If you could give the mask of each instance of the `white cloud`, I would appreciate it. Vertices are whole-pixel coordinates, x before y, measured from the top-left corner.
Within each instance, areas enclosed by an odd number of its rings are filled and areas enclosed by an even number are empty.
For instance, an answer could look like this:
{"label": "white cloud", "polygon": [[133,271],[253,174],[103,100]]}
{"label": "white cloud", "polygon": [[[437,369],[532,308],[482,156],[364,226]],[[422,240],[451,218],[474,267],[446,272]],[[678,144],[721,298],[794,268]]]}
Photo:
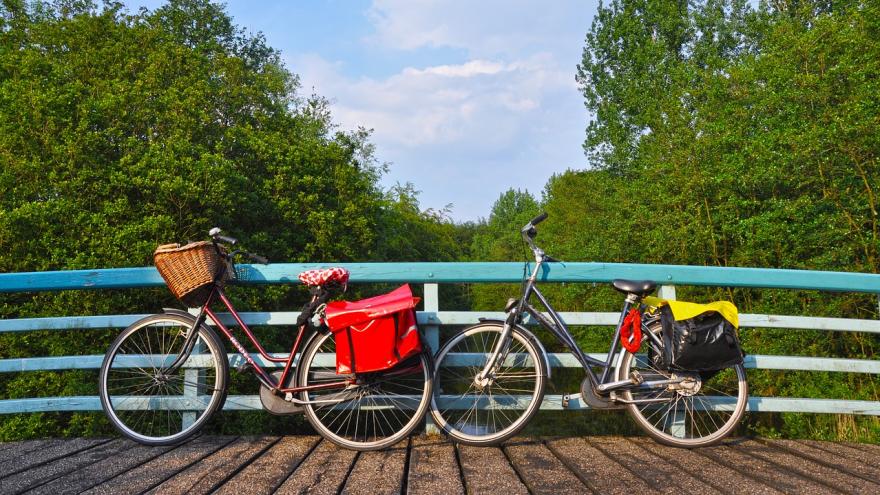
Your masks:
{"label": "white cloud", "polygon": [[580,42],[589,27],[589,22],[598,2],[594,0],[555,0],[551,2],[538,2],[531,0],[374,0],[368,14],[377,31],[369,40],[384,46],[405,50],[412,50],[423,47],[452,47],[466,49],[474,58],[523,53],[536,46],[553,47],[555,51],[572,49],[578,51],[578,45],[571,46],[569,38],[573,32]]}
{"label": "white cloud", "polygon": [[404,69],[404,74],[413,76],[426,75],[437,75],[451,77],[472,77],[478,75],[491,75],[508,70],[504,64],[489,61],[479,60],[472,60],[466,63],[458,65],[443,65],[425,68],[421,70],[413,68],[408,68]]}
{"label": "white cloud", "polygon": [[474,150],[504,149],[515,144],[514,140],[533,122],[540,118],[542,106],[551,98],[561,92],[575,92],[572,75],[549,63],[546,57],[537,57],[514,65],[477,59],[463,64],[432,66],[421,68],[408,67],[385,79],[363,78],[352,80],[343,75],[339,64],[329,63],[314,54],[290,60],[293,70],[300,73],[307,88],[314,86],[318,92],[334,99],[334,116],[345,127],[361,125],[375,129],[375,141],[385,146],[412,148],[428,145],[453,145]]}
{"label": "white cloud", "polygon": [[334,120],[350,130],[358,125],[373,129],[379,159],[393,163],[385,184],[412,181],[423,192],[421,197],[424,207],[439,208],[454,201],[453,217],[462,221],[488,215],[493,201],[510,186],[539,193],[549,176],[569,168],[583,168],[586,164],[581,148],[587,117],[573,77],[592,9],[581,2],[550,2],[547,6],[532,2],[491,2],[375,0],[369,14],[376,30],[370,41],[387,49],[418,50],[427,47],[461,47],[467,54],[460,62],[403,67],[387,77],[347,77],[343,62],[329,61],[316,54],[297,54],[288,59],[289,68],[301,75],[304,87],[332,99]]}

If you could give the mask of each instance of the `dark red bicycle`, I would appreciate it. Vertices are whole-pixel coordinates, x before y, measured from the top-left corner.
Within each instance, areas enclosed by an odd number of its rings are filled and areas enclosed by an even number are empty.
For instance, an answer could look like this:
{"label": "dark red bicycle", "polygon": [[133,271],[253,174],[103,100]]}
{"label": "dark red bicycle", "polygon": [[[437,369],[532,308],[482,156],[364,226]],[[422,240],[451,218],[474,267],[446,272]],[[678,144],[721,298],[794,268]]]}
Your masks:
{"label": "dark red bicycle", "polygon": [[[155,255],[157,267],[173,293],[190,307],[199,307],[196,314],[170,308],[135,322],[117,337],[106,354],[100,371],[99,384],[102,407],[114,426],[124,435],[146,445],[178,444],[197,432],[226,401],[229,358],[217,333],[205,323],[210,320],[233,345],[260,382],[262,407],[276,414],[303,412],[320,435],[343,447],[359,450],[377,450],[393,445],[410,434],[422,420],[431,402],[433,366],[430,351],[422,346],[413,309],[418,300],[411,295],[408,285],[382,296],[358,302],[330,301],[331,297],[344,291],[349,273],[343,269],[314,270],[299,276],[310,287],[311,299],[297,319],[298,330],[290,353],[281,357],[267,353],[225,295],[224,286],[235,278],[235,260],[242,258],[265,264],[267,259],[239,250],[230,251],[237,241],[215,228],[209,234],[212,240],[188,244],[160,246]],[[256,362],[211,307],[220,304],[225,307],[264,361],[284,365],[280,371],[269,372]]]}

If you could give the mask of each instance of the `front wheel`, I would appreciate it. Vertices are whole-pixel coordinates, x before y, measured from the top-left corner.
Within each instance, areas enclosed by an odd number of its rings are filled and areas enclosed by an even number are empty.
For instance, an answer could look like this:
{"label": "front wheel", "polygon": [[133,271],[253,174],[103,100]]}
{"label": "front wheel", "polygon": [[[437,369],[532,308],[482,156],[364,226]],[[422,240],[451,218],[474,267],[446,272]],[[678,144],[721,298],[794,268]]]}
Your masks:
{"label": "front wheel", "polygon": [[[309,402],[304,407],[307,418],[320,435],[341,447],[362,451],[383,449],[392,446],[408,436],[421,422],[428,408],[432,390],[432,359],[425,351],[407,359],[388,370],[355,375],[340,375],[336,373],[335,341],[331,333],[317,335],[303,353],[298,372],[298,386],[319,388],[302,392],[301,399]],[[344,381],[352,381],[349,385],[333,386]]]}
{"label": "front wheel", "polygon": [[542,402],[547,373],[542,349],[535,343],[534,336],[517,326],[512,329],[509,351],[500,366],[484,381],[478,380],[478,376],[485,366],[502,334],[503,325],[496,323],[484,323],[465,329],[453,337],[441,348],[436,358],[435,393],[432,399],[432,415],[435,421],[454,441],[468,445],[481,446],[497,445],[519,432],[539,409]]}
{"label": "front wheel", "polygon": [[169,314],[158,314],[141,319],[127,328],[114,340],[103,361],[99,376],[99,393],[103,410],[115,428],[128,438],[147,445],[171,445],[180,443],[200,429],[225,400],[228,366],[226,355],[221,342],[213,331],[201,324],[192,352],[180,368],[174,371],[168,369],[182,349],[193,320],[184,316]]}
{"label": "front wheel", "polygon": [[627,390],[621,394],[624,400],[640,402],[627,404],[629,414],[641,428],[657,441],[670,446],[690,448],[711,446],[718,443],[734,431],[745,411],[748,400],[748,389],[745,370],[741,364],[718,371],[706,372],[663,370],[654,366],[651,359],[644,355],[636,355],[623,351],[617,374],[620,380],[630,378],[633,372],[637,372],[645,382],[673,379],[681,382],[677,384],[654,388]]}

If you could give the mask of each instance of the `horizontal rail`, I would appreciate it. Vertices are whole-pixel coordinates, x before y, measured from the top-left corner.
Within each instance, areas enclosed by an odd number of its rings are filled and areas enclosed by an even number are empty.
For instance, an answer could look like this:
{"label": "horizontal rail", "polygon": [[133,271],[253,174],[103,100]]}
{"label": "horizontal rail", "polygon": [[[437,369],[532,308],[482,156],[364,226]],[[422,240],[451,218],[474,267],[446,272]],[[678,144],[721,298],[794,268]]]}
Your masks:
{"label": "horizontal rail", "polygon": [[[880,275],[874,274],[793,270],[600,263],[551,263],[546,266],[539,279],[550,282],[609,282],[616,278],[651,279],[663,284],[795,289],[852,292],[880,293]],[[343,263],[352,273],[352,283],[393,282],[426,283],[426,311],[418,313],[418,320],[428,331],[429,338],[436,338],[436,329],[441,325],[470,325],[484,318],[504,318],[502,312],[438,311],[436,283],[501,283],[520,282],[523,272],[521,263]],[[154,267],[0,274],[0,293],[65,290],[160,287],[165,284]],[[846,413],[880,416],[880,401],[769,397],[750,397],[748,410],[762,412]],[[741,314],[740,321],[742,328],[772,328],[862,332],[880,334],[880,321],[856,319],[757,314]],[[745,362],[746,368],[880,374],[880,361],[869,360],[788,356],[748,355]],[[104,315],[72,317],[0,320],[0,333],[53,330],[124,328],[147,315]],[[54,397],[0,400],[0,414],[51,411],[96,411],[101,409],[98,397]],[[0,360],[0,373],[76,369],[96,369],[100,367],[103,355],[22,358]],[[248,284],[298,284],[296,273],[328,264],[274,264],[270,265],[242,265]],[[588,313],[562,313],[562,318],[571,326],[609,326],[618,323],[619,313],[592,312]],[[248,325],[294,326],[299,312],[252,312],[241,314]],[[228,397],[225,410],[262,410],[258,396],[241,395]],[[555,353],[548,356],[553,367],[581,367],[571,354]],[[562,410],[562,395],[546,396],[541,409]],[[572,399],[566,409],[588,409],[578,399]],[[258,355],[251,356],[264,367],[279,367],[277,363],[266,362]],[[227,356],[232,366],[242,363],[243,357],[233,354]],[[186,407],[185,399],[168,401],[169,407]],[[198,366],[200,355],[187,362],[185,366]],[[327,366],[333,366],[333,356],[321,356]],[[224,323],[235,324],[228,315],[220,315]],[[604,361],[604,354],[592,354],[596,358]]]}
{"label": "horizontal rail", "polygon": [[[740,328],[771,328],[880,333],[880,320],[871,320],[839,318],[754,314],[740,314]],[[140,319],[150,315],[142,314],[134,315],[118,315],[28,318],[0,320],[0,333],[50,330],[125,328]],[[418,312],[417,317],[419,325],[468,325],[477,323],[482,319],[503,319],[505,315],[501,312],[438,311],[440,312]],[[563,312],[561,316],[566,323],[573,326],[607,326],[616,325],[620,313],[600,312],[587,312],[583,313]],[[257,326],[263,325],[274,326],[295,325],[299,312],[247,312],[240,314],[246,324]],[[236,324],[230,315],[224,313],[219,315],[224,324]],[[529,316],[524,322],[532,324]]]}
{"label": "horizontal rail", "polygon": [[[612,263],[546,263],[539,280],[551,282],[609,282],[616,278],[645,279],[668,285],[682,285],[798,289],[829,291],[880,293],[880,274],[780,269]],[[376,282],[443,283],[508,283],[522,281],[523,264],[512,262],[439,263],[418,262],[414,263],[339,263],[351,272],[351,282],[360,283]],[[164,286],[164,282],[153,267],[15,273],[0,274],[0,292],[13,292],[154,287]],[[280,263],[267,265],[240,265],[245,273],[245,284],[299,283],[296,277],[301,271],[330,266],[326,264],[301,264]]]}
{"label": "horizontal rail", "polygon": [[[766,397],[749,397],[747,410],[753,412],[788,412],[793,411],[811,413],[840,414],[854,414],[880,416],[880,402],[851,400]],[[48,412],[102,411],[99,396],[76,396],[74,397],[55,397],[0,400],[0,414]],[[233,395],[228,397],[223,410],[238,411],[263,410],[258,395]],[[591,409],[588,405],[577,399],[571,399],[567,408],[562,406],[563,395],[546,395],[541,406],[541,410],[582,410]]]}
{"label": "horizontal rail", "polygon": [[[880,374],[880,361],[837,358],[825,358],[767,355],[747,355],[743,366],[750,369],[844,372],[855,373]],[[70,356],[4,359],[0,361],[0,373],[97,369],[101,367],[104,355],[87,355],[83,356]],[[552,367],[577,368],[582,366],[570,353],[547,353]],[[144,366],[159,362],[160,356],[129,356],[123,367]],[[454,357],[450,362],[452,366],[474,365],[479,360],[473,356],[462,354]],[[184,363],[183,367],[205,367],[210,356],[206,355],[192,356]],[[282,368],[285,363],[268,362],[258,354],[249,354],[259,366],[270,368]],[[230,365],[234,367],[244,363],[244,359],[238,353],[226,355]],[[591,353],[590,356],[601,361],[605,361],[607,354]],[[317,364],[332,365],[331,357],[316,360]],[[271,357],[286,358],[288,354],[280,353],[271,353]],[[173,357],[165,357],[168,363],[173,362]],[[511,354],[510,359],[515,359],[516,355]]]}

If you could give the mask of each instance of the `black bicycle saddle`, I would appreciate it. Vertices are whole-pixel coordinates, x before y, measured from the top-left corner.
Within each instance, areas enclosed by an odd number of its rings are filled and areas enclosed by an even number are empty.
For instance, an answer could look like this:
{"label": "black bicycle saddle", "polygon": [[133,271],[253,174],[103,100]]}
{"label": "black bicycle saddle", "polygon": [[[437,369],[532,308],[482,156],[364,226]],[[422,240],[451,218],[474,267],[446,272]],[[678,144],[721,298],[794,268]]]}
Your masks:
{"label": "black bicycle saddle", "polygon": [[645,280],[632,280],[616,279],[612,281],[613,287],[620,292],[625,293],[633,293],[642,296],[652,293],[656,289],[657,283],[653,281]]}

